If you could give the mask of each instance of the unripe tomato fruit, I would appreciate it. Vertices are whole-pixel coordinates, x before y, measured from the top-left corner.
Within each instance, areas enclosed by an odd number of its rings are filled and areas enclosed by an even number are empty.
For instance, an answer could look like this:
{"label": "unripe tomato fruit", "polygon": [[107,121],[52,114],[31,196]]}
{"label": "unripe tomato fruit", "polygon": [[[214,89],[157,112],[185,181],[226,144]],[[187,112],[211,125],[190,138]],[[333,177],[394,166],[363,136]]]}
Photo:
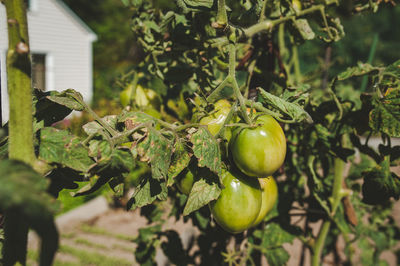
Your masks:
{"label": "unripe tomato fruit", "polygon": [[179,175],[178,176],[177,186],[180,192],[186,195],[189,195],[193,186],[194,182],[194,176],[192,170],[188,170],[190,169],[187,170],[183,172]]}
{"label": "unripe tomato fruit", "polygon": [[302,5],[300,0],[293,0],[292,3],[292,5],[296,12],[298,12],[302,10]]}
{"label": "unripe tomato fruit", "polygon": [[254,223],[253,226],[255,226],[259,224],[271,210],[274,206],[277,200],[278,192],[278,188],[276,183],[273,177],[271,176],[264,178],[260,178],[258,179],[261,187],[262,193],[262,202],[260,211],[257,218]]}
{"label": "unripe tomato fruit", "polygon": [[257,118],[255,122],[260,125],[253,128],[248,128],[236,129],[230,142],[230,149],[234,163],[244,173],[249,176],[256,177],[267,177],[271,175],[283,164],[286,153],[286,141],[284,133],[278,122],[271,115],[262,115]]}
{"label": "unripe tomato fruit", "polygon": [[262,198],[260,185],[257,179],[249,178],[238,172],[231,172],[227,171],[222,174],[222,181],[224,186],[218,199],[210,203],[210,208],[216,222],[225,230],[231,233],[240,233],[252,226],[260,211],[261,205],[261,198]]}

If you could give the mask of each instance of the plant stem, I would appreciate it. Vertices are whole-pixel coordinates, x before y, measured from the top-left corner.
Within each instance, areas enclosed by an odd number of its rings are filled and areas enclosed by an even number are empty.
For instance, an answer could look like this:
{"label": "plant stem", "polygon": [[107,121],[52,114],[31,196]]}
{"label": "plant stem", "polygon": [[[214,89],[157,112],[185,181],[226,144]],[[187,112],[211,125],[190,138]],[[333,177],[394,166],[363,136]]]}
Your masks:
{"label": "plant stem", "polygon": [[225,5],[225,0],[218,0],[218,11],[216,19],[218,24],[218,26],[223,27],[228,23],[227,15]]}
{"label": "plant stem", "polygon": [[33,166],[36,159],[34,154],[32,106],[31,71],[31,67],[29,41],[26,12],[25,7],[24,0],[6,0],[4,3],[6,8],[8,28],[8,32],[9,46],[7,56],[7,68],[9,103],[9,158],[23,161]]}
{"label": "plant stem", "polygon": [[[332,221],[332,219],[334,216],[343,196],[341,192],[342,191],[343,173],[345,163],[341,159],[337,157],[334,160],[334,178],[332,194],[331,199],[331,204],[332,202],[331,208],[330,219],[325,220],[321,228],[317,239],[314,248],[313,252],[312,265],[314,266],[318,266],[322,263],[320,263],[322,251],[324,247],[325,241],[329,231]],[[343,142],[343,146],[345,146],[346,142],[345,136],[342,137]]]}

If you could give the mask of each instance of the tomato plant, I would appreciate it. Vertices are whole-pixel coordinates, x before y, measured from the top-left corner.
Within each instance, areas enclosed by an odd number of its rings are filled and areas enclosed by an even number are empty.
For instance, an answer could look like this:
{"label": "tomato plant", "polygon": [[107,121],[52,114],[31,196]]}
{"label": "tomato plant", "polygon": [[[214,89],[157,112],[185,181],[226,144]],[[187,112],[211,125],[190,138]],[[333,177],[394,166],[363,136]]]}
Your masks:
{"label": "tomato plant", "polygon": [[255,127],[243,128],[237,129],[230,143],[230,148],[233,160],[239,169],[248,176],[259,177],[266,177],[271,175],[283,164],[286,153],[286,141],[284,133],[278,122],[276,122],[274,118],[268,115],[261,115],[255,121]]}
{"label": "tomato plant", "polygon": [[[10,121],[0,142],[0,180],[0,211],[5,215],[3,252],[5,265],[25,264],[26,238],[30,227],[42,237],[41,265],[51,265],[57,248],[58,236],[53,217],[55,198],[62,189],[76,188],[78,182],[86,182],[73,196],[89,195],[105,185],[110,186],[117,197],[127,197],[126,209],[142,208],[149,225],[139,230],[135,255],[137,262],[144,265],[153,264],[157,249],[161,249],[172,263],[179,265],[196,264],[261,264],[263,256],[270,265],[290,265],[291,250],[285,247],[301,242],[303,252],[311,254],[310,263],[315,266],[327,263],[332,253],[336,264],[382,264],[382,251],[395,252],[400,231],[392,214],[392,206],[400,196],[400,180],[392,166],[398,166],[400,155],[395,139],[400,137],[400,60],[375,66],[371,61],[332,72],[332,50],[344,36],[343,9],[362,15],[392,6],[392,1],[351,1],[344,6],[338,1],[301,1],[301,7],[294,1],[200,1],[182,0],[166,3],[161,9],[158,1],[122,1],[132,12],[131,28],[140,47],[141,59],[120,81],[122,103],[129,105],[119,114],[100,116],[86,103],[78,92],[71,89],[60,92],[31,90],[29,46],[23,0],[4,0],[9,23],[9,47],[19,47],[9,51],[7,63],[10,99]],[[67,117],[72,111],[85,111],[94,119],[82,127],[86,136],[76,136],[66,129],[54,128],[54,123]],[[166,216],[197,227],[189,245],[182,245],[183,235],[173,230],[165,230]],[[305,73],[304,58],[315,61],[315,73]],[[227,134],[231,128],[236,128],[227,148]],[[372,140],[382,140],[376,149]],[[336,244],[344,241],[346,249]],[[309,49],[312,44],[320,49]]]}

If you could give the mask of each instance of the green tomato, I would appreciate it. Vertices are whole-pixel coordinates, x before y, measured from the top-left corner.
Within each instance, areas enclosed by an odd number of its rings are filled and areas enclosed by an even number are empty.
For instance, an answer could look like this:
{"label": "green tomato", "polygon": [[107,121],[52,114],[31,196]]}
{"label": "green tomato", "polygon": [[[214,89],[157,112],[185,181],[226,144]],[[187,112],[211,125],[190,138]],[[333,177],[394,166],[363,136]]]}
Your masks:
{"label": "green tomato", "polygon": [[253,128],[248,128],[236,129],[230,143],[230,149],[234,163],[244,173],[249,176],[256,177],[267,177],[271,175],[283,164],[286,153],[286,141],[284,133],[278,122],[274,118],[269,115],[262,115],[257,118],[255,122],[260,125]]}
{"label": "green tomato", "polygon": [[260,178],[258,179],[262,190],[262,202],[260,211],[257,218],[254,223],[253,226],[255,226],[259,224],[266,216],[271,210],[274,206],[277,200],[278,194],[278,188],[276,183],[273,177],[271,176],[264,178]]}
{"label": "green tomato", "polygon": [[120,101],[122,105],[123,106],[125,107],[126,106],[130,103],[129,102],[131,91],[130,89],[124,89],[120,94]]}
{"label": "green tomato", "polygon": [[[153,108],[157,110],[160,108],[161,102],[160,98],[155,91],[154,91],[150,89],[144,89],[142,86],[138,85],[136,87],[136,91],[135,98],[133,99],[137,106],[141,108]],[[129,102],[131,95],[133,87],[131,83],[129,86],[120,93],[120,101],[123,106],[125,106],[129,105]]]}
{"label": "green tomato", "polygon": [[[208,116],[204,117],[200,120],[200,124],[205,125],[207,125],[208,129],[213,136],[214,134],[214,136],[218,133],[222,126],[229,113],[231,108],[231,104],[227,100],[223,99],[216,102],[214,105],[216,112],[215,112]],[[232,134],[230,128],[226,128],[225,131],[225,137],[229,142],[229,138],[230,140]]]}
{"label": "green tomato", "polygon": [[240,233],[252,226],[260,211],[262,198],[260,185],[257,179],[249,178],[238,172],[231,172],[227,171],[222,174],[222,181],[224,186],[218,199],[210,203],[210,208],[216,222],[225,230],[231,233]]}
{"label": "green tomato", "polygon": [[178,188],[180,192],[186,195],[189,195],[193,186],[194,182],[194,175],[192,171],[192,170],[187,169],[187,170],[178,175],[178,182],[176,183]]}
{"label": "green tomato", "polygon": [[302,5],[300,0],[293,0],[292,3],[292,5],[295,11],[298,12],[302,10]]}

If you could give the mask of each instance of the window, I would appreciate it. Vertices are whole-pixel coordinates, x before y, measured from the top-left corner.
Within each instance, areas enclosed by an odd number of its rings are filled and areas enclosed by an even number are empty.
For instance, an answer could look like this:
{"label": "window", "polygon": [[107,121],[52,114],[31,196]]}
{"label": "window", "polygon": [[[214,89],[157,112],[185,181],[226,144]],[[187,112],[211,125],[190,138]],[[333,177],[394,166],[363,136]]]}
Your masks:
{"label": "window", "polygon": [[32,54],[32,86],[38,88],[43,91],[46,90],[46,55],[44,54]]}
{"label": "window", "polygon": [[24,0],[25,3],[28,11],[36,11],[37,9],[37,1],[39,0]]}

